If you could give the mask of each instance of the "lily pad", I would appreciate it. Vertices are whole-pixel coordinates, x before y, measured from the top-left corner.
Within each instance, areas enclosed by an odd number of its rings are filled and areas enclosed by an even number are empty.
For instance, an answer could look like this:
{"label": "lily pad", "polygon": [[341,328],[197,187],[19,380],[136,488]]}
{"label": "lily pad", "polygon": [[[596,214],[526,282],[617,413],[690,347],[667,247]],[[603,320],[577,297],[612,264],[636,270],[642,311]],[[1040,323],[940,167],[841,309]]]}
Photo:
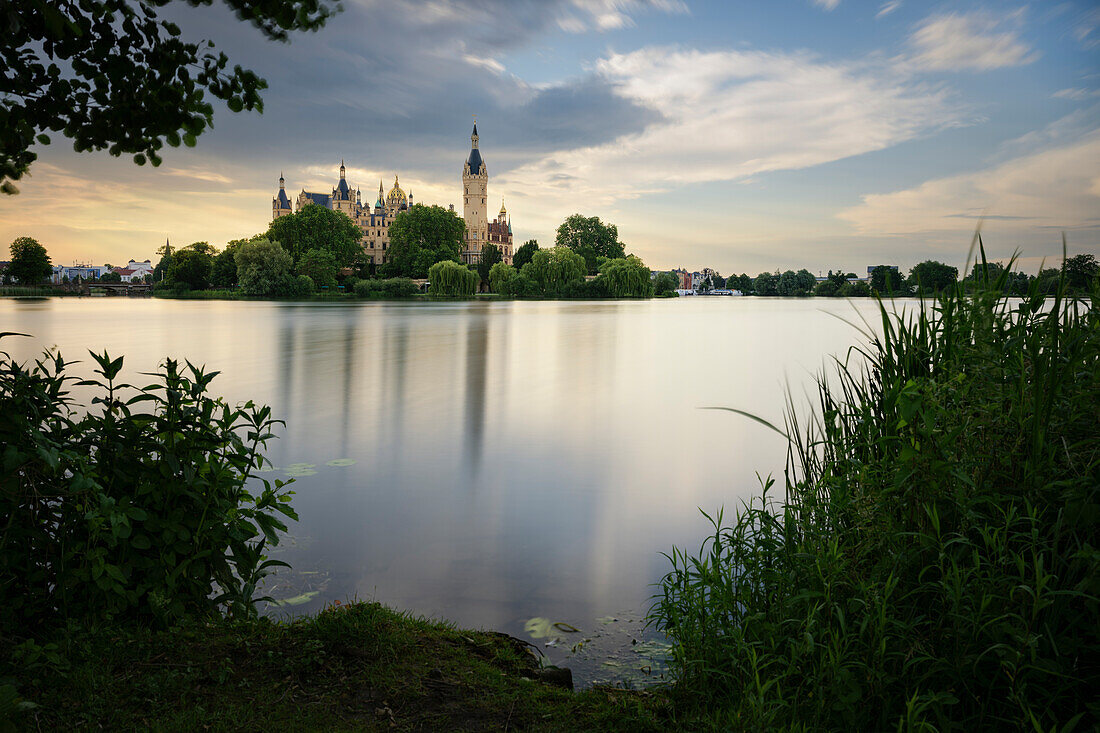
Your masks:
{"label": "lily pad", "polygon": [[283,471],[284,469],[274,466],[266,466],[262,468],[253,469],[255,473],[269,473]]}
{"label": "lily pad", "polygon": [[310,601],[320,593],[320,591],[309,591],[296,596],[286,599],[275,601],[275,605],[282,606],[293,606],[305,604]]}
{"label": "lily pad", "polygon": [[287,470],[307,469],[311,469],[316,468],[316,464],[300,462],[287,465]]}
{"label": "lily pad", "polygon": [[353,465],[358,461],[348,458],[341,458],[328,461],[325,465],[333,467],[343,467]]}
{"label": "lily pad", "polygon": [[306,468],[299,469],[289,469],[285,472],[287,476],[295,478],[316,475],[318,471]]}

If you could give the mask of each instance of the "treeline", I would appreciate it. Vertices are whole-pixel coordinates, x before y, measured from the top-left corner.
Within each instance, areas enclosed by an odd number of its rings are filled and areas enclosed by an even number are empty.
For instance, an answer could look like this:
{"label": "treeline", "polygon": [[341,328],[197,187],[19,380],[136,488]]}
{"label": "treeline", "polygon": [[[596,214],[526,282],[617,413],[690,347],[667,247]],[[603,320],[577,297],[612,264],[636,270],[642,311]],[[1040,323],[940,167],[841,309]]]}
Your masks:
{"label": "treeline", "polygon": [[376,266],[360,244],[360,231],[345,214],[316,206],[306,206],[300,212],[274,219],[268,231],[251,238],[231,241],[221,251],[207,242],[197,242],[174,251],[168,244],[158,250],[160,257],[152,279],[170,293],[179,294],[210,289],[236,290],[244,295],[267,297],[303,297],[315,292],[340,289],[366,298],[412,297],[420,291],[414,279],[429,279],[429,294],[444,297],[467,297],[486,289],[503,296],[526,298],[644,298],[672,292],[676,282],[652,277],[649,269],[638,257],[626,254],[615,225],[602,223],[598,217],[571,216],[558,228],[555,246],[541,250],[537,241],[530,240],[515,251],[512,264],[506,264],[500,247],[489,242],[481,248],[479,263],[470,266],[460,263],[466,223],[451,210],[418,204],[399,214],[390,228],[390,241],[385,262]]}
{"label": "treeline", "polygon": [[[755,277],[745,274],[722,277],[716,274],[709,276],[704,284],[709,288],[738,290],[745,295],[798,297],[868,297],[875,295],[887,297],[938,295],[960,284],[958,268],[933,260],[927,260],[913,267],[906,278],[896,267],[882,265],[872,269],[869,281],[860,280],[855,273],[831,269],[824,280],[820,281],[808,270],[761,273]],[[1004,266],[996,262],[976,263],[961,283],[968,293],[997,282],[1005,295],[1024,296],[1030,293],[1033,283],[1043,295],[1053,295],[1057,290],[1063,271],[1058,268],[1044,268],[1036,275],[1015,271],[1006,271]],[[1070,292],[1088,292],[1100,274],[1100,264],[1092,254],[1082,254],[1065,260],[1065,284]]]}

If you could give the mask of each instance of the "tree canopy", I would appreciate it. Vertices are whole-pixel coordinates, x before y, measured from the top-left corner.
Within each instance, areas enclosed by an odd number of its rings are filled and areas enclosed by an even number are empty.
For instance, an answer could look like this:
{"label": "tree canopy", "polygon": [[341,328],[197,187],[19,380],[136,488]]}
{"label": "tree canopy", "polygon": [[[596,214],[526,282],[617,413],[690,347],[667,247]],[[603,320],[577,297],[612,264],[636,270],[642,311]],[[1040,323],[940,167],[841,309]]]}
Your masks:
{"label": "tree canopy", "polygon": [[441,260],[432,265],[429,269],[429,276],[430,282],[429,291],[430,295],[457,297],[467,297],[473,295],[478,285],[478,274],[459,263],[452,260]]}
{"label": "tree canopy", "polygon": [[1064,267],[1067,285],[1072,288],[1079,289],[1090,289],[1100,275],[1100,265],[1094,255],[1088,253],[1065,259]]}
{"label": "tree canopy", "polygon": [[555,245],[567,247],[584,257],[588,274],[594,274],[598,265],[598,258],[603,257],[613,259],[625,257],[624,246],[619,240],[616,225],[602,223],[598,217],[585,217],[579,213],[568,217],[557,229]]}
{"label": "tree canopy", "polygon": [[6,273],[22,284],[36,284],[48,278],[52,273],[52,266],[50,258],[45,248],[36,240],[30,237],[19,237],[12,242],[10,246],[11,260]]}
{"label": "tree canopy", "polygon": [[[72,140],[76,151],[106,150],[112,155],[133,154],[134,163],[160,165],[163,144],[195,146],[197,136],[213,125],[213,106],[206,100],[210,97],[222,100],[232,112],[264,109],[260,93],[268,84],[252,71],[236,66],[229,72],[229,58],[209,41],[185,42],[177,24],[159,18],[156,11],[169,0],[55,0],[5,4],[0,50],[5,71],[0,77],[0,190],[7,194],[18,193],[13,182],[19,180],[38,156],[30,147],[51,143],[49,133],[59,133]],[[241,20],[250,23],[269,39],[286,40],[291,31],[318,30],[339,8],[322,0],[223,0]],[[190,6],[210,5],[213,0],[186,0]]]}
{"label": "tree canopy", "polygon": [[654,287],[649,269],[640,258],[632,255],[624,258],[618,258],[607,260],[600,266],[600,277],[606,281],[608,293],[611,297],[621,298],[628,297],[646,298],[652,296],[654,292]]}
{"label": "tree canopy", "polygon": [[753,281],[753,290],[754,294],[762,296],[772,296],[778,294],[777,286],[779,277],[771,273],[765,272],[758,275]]}
{"label": "tree canopy", "polygon": [[911,269],[908,283],[918,294],[933,293],[938,293],[956,284],[958,277],[958,269],[941,262],[931,260],[927,260],[918,264]]}
{"label": "tree canopy", "polygon": [[266,296],[283,294],[291,287],[290,282],[293,278],[290,273],[293,262],[292,258],[277,242],[273,242],[263,237],[257,237],[237,245],[234,256],[237,266],[241,292],[250,295]]}
{"label": "tree canopy", "polygon": [[196,249],[194,246],[181,249],[172,255],[166,278],[170,284],[185,284],[192,289],[198,290],[205,289],[209,285],[214,263],[214,256],[209,252],[210,246],[202,241]]}
{"label": "tree canopy", "polygon": [[516,250],[513,256],[513,266],[519,271],[522,267],[530,261],[534,254],[539,248],[537,240],[529,240]]}
{"label": "tree canopy", "polygon": [[342,212],[314,204],[308,204],[296,213],[285,215],[273,220],[265,236],[268,240],[279,243],[291,256],[296,264],[308,250],[324,250],[330,252],[339,267],[352,266],[361,251],[361,231],[352,219]]}
{"label": "tree canopy", "polygon": [[500,248],[496,245],[491,243],[487,243],[481,247],[479,261],[477,267],[478,274],[480,275],[482,282],[490,283],[490,272],[493,266],[503,261],[503,255]]}
{"label": "tree canopy", "polygon": [[311,249],[304,253],[299,260],[297,268],[298,274],[309,276],[317,287],[334,287],[336,283],[336,276],[338,269],[336,262],[331,252],[325,250]]}
{"label": "tree canopy", "polygon": [[870,289],[882,295],[891,295],[902,291],[903,282],[900,273],[894,268],[888,265],[879,265],[872,269],[870,281]]}
{"label": "tree canopy", "polygon": [[389,228],[390,240],[386,263],[382,267],[383,273],[388,277],[426,278],[431,265],[441,261],[450,260],[458,263],[462,247],[462,242],[466,227],[464,220],[453,211],[437,206],[416,204],[408,210],[399,214]]}
{"label": "tree canopy", "polygon": [[566,246],[556,246],[552,248],[537,250],[531,261],[522,268],[521,273],[532,281],[544,295],[553,297],[563,295],[570,283],[584,279],[586,268],[584,258]]}

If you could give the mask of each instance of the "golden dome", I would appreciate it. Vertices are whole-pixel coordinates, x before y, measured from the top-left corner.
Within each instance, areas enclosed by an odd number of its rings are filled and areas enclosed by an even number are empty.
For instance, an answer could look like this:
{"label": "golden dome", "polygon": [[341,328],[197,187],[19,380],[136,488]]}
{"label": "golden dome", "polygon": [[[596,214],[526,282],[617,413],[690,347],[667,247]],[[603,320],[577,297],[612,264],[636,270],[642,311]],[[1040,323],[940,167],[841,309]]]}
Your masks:
{"label": "golden dome", "polygon": [[395,174],[395,182],[393,187],[387,195],[386,200],[387,206],[399,208],[402,206],[407,206],[407,197],[405,193],[400,187],[398,182],[398,178]]}

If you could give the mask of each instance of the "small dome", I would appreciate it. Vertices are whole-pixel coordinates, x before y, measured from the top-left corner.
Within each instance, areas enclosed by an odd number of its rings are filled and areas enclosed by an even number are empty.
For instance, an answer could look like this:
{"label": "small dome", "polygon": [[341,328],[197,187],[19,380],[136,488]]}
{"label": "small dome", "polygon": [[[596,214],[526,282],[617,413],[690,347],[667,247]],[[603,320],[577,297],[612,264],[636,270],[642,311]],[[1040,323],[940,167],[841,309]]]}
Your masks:
{"label": "small dome", "polygon": [[407,207],[407,197],[404,191],[400,188],[397,175],[395,178],[395,182],[393,187],[387,195],[386,200],[387,206],[391,206],[396,208]]}

